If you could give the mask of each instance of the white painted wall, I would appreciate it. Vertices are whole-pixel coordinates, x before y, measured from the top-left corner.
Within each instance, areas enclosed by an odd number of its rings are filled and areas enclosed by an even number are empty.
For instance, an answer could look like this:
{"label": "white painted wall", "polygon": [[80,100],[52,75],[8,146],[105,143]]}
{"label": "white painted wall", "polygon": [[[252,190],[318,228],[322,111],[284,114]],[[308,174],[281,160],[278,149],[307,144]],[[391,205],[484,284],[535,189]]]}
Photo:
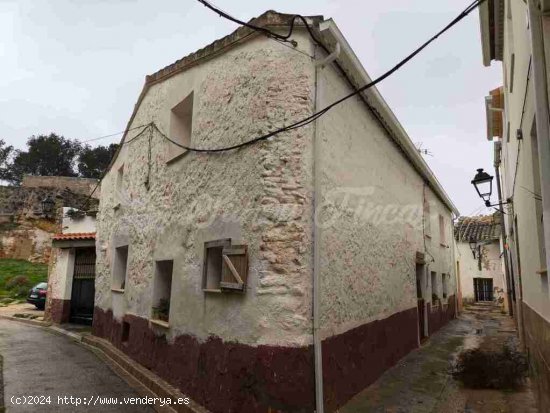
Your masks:
{"label": "white painted wall", "polygon": [[62,230],[62,234],[77,233],[91,233],[96,231],[96,219],[94,216],[74,217],[72,218],[67,215],[68,211],[75,208],[63,207]]}
{"label": "white painted wall", "polygon": [[[503,198],[513,197],[513,209],[508,208],[509,213],[505,218],[516,284],[515,288],[517,297],[523,295],[523,301],[547,320],[550,320],[550,288],[548,276],[541,276],[540,271],[547,266],[541,258],[539,251],[541,243],[537,231],[542,225],[537,211],[540,203],[533,194],[535,187],[535,176],[532,163],[536,161],[533,149],[535,142],[533,138],[535,116],[532,72],[528,71],[531,52],[528,27],[527,6],[524,2],[512,1],[505,17],[505,40],[503,67],[505,94],[505,126],[509,123],[510,139],[504,138],[502,144],[502,164]],[[522,131],[523,140],[518,141],[515,134],[518,129]],[[514,74],[512,87],[512,54],[515,54]],[[517,228],[513,223],[517,216]],[[521,264],[521,273],[518,265],[518,259]],[[519,280],[520,275],[522,284],[520,289]]]}
{"label": "white painted wall", "polygon": [[[455,275],[453,263],[451,211],[435,195],[412,166],[360,98],[353,98],[333,109],[318,121],[321,150],[316,165],[320,170],[320,186],[322,210],[320,235],[321,249],[321,335],[325,337],[341,333],[358,326],[417,306],[416,285],[416,252],[426,252],[426,272],[437,271],[437,289],[441,292],[441,273],[449,274],[449,293],[456,294]],[[322,101],[320,108],[349,93],[351,88],[334,68],[324,68],[319,75]],[[431,280],[424,276],[424,298],[431,301]],[[430,204],[430,212],[426,219],[426,232],[423,228],[423,198]],[[444,240],[440,239],[439,214],[445,218]]]}
{"label": "white painted wall", "polygon": [[468,242],[457,242],[458,255],[461,271],[460,277],[462,296],[463,300],[467,302],[475,301],[474,286],[473,278],[493,278],[494,297],[505,299],[505,278],[503,270],[500,246],[498,239],[493,242],[482,246],[482,261],[481,270],[479,270],[478,259],[474,259]]}
{"label": "white painted wall", "polygon": [[71,300],[72,284],[74,267],[75,253],[74,248],[52,248],[52,257],[49,270],[48,279],[48,298],[56,299]]}

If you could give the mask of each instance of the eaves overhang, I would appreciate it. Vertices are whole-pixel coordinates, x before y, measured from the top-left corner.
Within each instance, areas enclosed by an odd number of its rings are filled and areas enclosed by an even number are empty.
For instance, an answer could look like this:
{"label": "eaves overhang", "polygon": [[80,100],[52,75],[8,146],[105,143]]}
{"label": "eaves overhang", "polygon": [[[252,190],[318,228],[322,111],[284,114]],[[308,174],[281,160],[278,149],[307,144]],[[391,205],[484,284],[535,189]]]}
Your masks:
{"label": "eaves overhang", "polygon": [[95,246],[95,232],[91,233],[62,233],[54,234],[52,238],[52,247],[61,248],[89,247]]}
{"label": "eaves overhang", "polygon": [[485,0],[479,7],[480,30],[483,62],[484,66],[490,66],[492,60],[502,61],[503,57],[504,43],[504,13],[505,7],[504,0]]}

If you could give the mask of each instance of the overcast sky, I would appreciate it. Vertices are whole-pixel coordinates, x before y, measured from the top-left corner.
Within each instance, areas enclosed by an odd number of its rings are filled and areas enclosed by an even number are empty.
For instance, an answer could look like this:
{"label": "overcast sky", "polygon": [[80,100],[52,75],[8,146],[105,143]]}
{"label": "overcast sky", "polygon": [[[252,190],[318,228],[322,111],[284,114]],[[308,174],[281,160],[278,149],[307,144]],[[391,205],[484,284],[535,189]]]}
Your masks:
{"label": "overcast sky", "polygon": [[[52,132],[83,140],[124,130],[143,83],[145,76],[231,32],[237,26],[222,19],[194,0],[150,1],[125,0],[17,1],[0,0],[0,137],[18,148],[24,148],[26,140],[31,135]],[[482,211],[482,204],[469,181],[479,166],[492,171],[492,146],[485,136],[484,95],[501,84],[500,64],[485,69],[482,64],[478,15],[475,11],[398,72],[379,85],[380,91],[414,142],[420,143],[434,155],[425,158],[463,215]],[[468,1],[413,0],[394,0],[381,2],[354,0],[231,0],[216,0],[215,5],[246,21],[270,8],[282,12],[333,17],[371,77],[376,77],[391,67],[451,20],[467,5]],[[120,140],[118,136],[97,142],[106,144]]]}

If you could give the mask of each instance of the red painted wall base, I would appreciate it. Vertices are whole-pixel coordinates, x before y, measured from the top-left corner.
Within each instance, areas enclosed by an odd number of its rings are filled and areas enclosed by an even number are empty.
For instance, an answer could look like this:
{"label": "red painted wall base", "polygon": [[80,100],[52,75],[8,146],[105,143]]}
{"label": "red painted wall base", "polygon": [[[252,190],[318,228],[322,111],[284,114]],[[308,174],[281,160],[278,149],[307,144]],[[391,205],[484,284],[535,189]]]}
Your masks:
{"label": "red painted wall base", "polygon": [[71,300],[55,299],[53,298],[48,301],[47,307],[45,311],[45,319],[52,322],[57,324],[66,323],[70,321]]}
{"label": "red painted wall base", "polygon": [[[312,413],[315,407],[313,347],[252,346],[233,342],[224,342],[220,337],[212,337],[202,342],[190,335],[181,335],[169,343],[160,329],[151,327],[147,319],[127,314],[121,322],[114,319],[111,310],[105,311],[96,307],[94,315],[93,333],[97,336],[107,339],[129,356],[181,390],[185,394],[214,413],[229,412],[252,413]],[[385,371],[418,346],[418,328],[417,309],[414,307],[386,318],[363,325],[323,341],[323,364],[325,407],[328,412],[335,411],[356,394],[372,383]],[[430,333],[441,327],[445,322],[454,317],[454,297],[451,297],[446,311],[436,316],[430,316]],[[122,342],[123,328],[122,322],[127,323],[129,327],[127,340]]]}

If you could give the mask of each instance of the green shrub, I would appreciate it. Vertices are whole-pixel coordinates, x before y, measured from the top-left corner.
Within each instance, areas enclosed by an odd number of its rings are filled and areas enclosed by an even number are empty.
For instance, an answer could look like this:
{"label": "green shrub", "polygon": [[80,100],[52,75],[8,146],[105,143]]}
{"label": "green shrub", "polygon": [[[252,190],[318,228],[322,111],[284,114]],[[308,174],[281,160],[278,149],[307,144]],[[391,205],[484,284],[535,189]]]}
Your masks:
{"label": "green shrub", "polygon": [[17,299],[19,300],[27,295],[28,290],[40,282],[45,282],[47,279],[47,272],[48,268],[46,264],[38,263],[32,263],[26,260],[10,259],[0,259],[0,299],[8,298],[12,300]]}
{"label": "green shrub", "polygon": [[23,275],[19,275],[9,279],[6,283],[6,287],[10,290],[12,290],[18,288],[22,286],[28,286],[29,284],[29,278]]}

